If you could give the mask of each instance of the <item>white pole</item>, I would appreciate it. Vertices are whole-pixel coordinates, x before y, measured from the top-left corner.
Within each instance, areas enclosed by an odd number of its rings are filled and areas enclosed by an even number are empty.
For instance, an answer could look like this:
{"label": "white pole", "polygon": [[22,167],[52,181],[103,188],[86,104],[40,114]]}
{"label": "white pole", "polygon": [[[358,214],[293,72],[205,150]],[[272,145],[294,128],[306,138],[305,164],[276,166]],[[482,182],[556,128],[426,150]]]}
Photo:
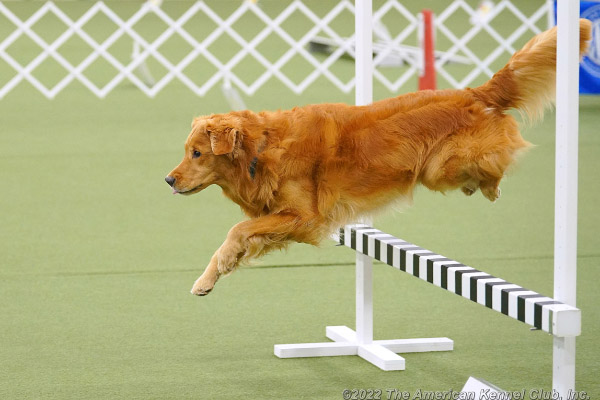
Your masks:
{"label": "white pole", "polygon": [[372,41],[373,28],[372,13],[372,0],[356,0],[355,7],[355,73],[356,77],[355,100],[356,105],[365,105],[370,104],[373,100],[373,63],[372,50],[373,46]]}
{"label": "white pole", "polygon": [[[356,79],[355,94],[355,103],[360,106],[370,104],[373,99],[373,86],[372,82],[373,70],[372,43],[372,0],[355,0],[355,75]],[[371,258],[357,252],[356,259],[356,336],[358,344],[367,344],[373,342],[373,307],[372,262]],[[364,221],[369,225],[373,221]]]}
{"label": "white pole", "polygon": [[[554,299],[576,307],[577,222],[578,176],[578,154],[579,64],[579,0],[558,0],[557,16],[558,28],[557,51],[556,139],[555,190]],[[575,389],[575,337],[561,338],[555,336],[553,356],[553,389],[557,391],[563,399],[567,399],[568,392]]]}
{"label": "white pole", "polygon": [[372,267],[373,263],[371,258],[356,251],[356,338],[358,344],[369,344],[373,342],[373,295],[372,272]]}

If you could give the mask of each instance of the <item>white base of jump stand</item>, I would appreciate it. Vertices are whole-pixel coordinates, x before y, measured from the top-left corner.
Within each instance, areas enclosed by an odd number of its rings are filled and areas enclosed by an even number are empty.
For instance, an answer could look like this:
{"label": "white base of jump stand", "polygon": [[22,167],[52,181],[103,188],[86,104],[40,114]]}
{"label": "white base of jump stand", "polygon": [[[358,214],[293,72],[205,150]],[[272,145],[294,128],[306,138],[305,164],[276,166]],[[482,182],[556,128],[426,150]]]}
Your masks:
{"label": "white base of jump stand", "polygon": [[277,357],[282,358],[316,357],[329,356],[357,355],[386,371],[405,370],[405,359],[396,353],[426,352],[437,351],[453,351],[453,340],[446,338],[405,339],[391,340],[373,340],[373,295],[372,272],[372,260],[369,256],[356,252],[356,331],[344,326],[327,326],[326,331],[326,336],[335,342],[304,344],[295,344],[275,345],[274,352]]}
{"label": "white base of jump stand", "polygon": [[404,339],[390,340],[376,340],[369,343],[360,344],[357,340],[355,331],[345,326],[327,326],[326,331],[326,336],[335,342],[300,344],[291,344],[275,345],[274,350],[276,356],[280,358],[288,358],[334,356],[357,355],[385,371],[405,370],[405,359],[396,353],[426,352],[437,351],[448,351],[453,350],[453,340],[446,338]]}

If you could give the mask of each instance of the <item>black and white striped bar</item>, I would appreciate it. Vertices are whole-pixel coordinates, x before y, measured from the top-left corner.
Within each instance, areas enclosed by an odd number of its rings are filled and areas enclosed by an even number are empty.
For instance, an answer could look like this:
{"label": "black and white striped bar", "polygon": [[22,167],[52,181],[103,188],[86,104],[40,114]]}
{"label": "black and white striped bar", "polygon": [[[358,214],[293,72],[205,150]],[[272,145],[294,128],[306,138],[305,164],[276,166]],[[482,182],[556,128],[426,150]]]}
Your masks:
{"label": "black and white striped bar", "polygon": [[425,249],[363,224],[346,225],[340,233],[340,244],[347,246],[361,253],[383,262],[400,270],[518,320],[559,337],[579,336],[581,331],[581,311],[576,308],[486,273]]}

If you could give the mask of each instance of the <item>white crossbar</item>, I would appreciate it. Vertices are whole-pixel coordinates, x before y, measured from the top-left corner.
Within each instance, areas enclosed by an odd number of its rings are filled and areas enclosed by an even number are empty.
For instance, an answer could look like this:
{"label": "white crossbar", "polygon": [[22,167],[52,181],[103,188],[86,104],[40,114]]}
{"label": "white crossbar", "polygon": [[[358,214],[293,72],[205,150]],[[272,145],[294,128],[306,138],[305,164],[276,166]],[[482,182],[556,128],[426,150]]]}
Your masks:
{"label": "white crossbar", "polygon": [[340,243],[355,250],[360,253],[385,263],[407,273],[515,319],[559,337],[573,337],[581,334],[581,310],[506,281],[423,248],[363,224],[346,225],[340,236]]}

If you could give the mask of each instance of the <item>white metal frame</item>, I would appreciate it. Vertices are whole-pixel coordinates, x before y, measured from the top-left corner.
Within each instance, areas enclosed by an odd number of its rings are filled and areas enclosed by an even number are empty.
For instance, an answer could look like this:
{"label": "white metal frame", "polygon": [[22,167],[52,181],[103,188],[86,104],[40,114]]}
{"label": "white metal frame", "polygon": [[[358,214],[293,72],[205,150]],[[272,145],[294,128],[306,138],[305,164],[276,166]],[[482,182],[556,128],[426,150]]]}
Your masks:
{"label": "white metal frame", "polygon": [[[575,45],[579,40],[579,0],[558,0],[558,13],[556,135],[555,221],[554,287],[554,298],[572,307],[576,307],[577,221],[578,111],[579,46]],[[281,358],[345,355],[358,355],[385,370],[405,370],[404,359],[393,352],[452,350],[453,342],[446,338],[425,339],[425,345],[400,341],[373,341],[372,259],[357,251],[356,258],[356,331],[343,327],[327,327],[326,336],[336,342],[293,345],[275,345],[275,354]],[[372,100],[371,13],[371,0],[357,0],[356,27],[357,46],[356,63],[357,80],[356,101],[357,105],[369,104]],[[554,335],[553,344],[553,388],[564,400],[575,388],[575,336],[561,337]]]}

